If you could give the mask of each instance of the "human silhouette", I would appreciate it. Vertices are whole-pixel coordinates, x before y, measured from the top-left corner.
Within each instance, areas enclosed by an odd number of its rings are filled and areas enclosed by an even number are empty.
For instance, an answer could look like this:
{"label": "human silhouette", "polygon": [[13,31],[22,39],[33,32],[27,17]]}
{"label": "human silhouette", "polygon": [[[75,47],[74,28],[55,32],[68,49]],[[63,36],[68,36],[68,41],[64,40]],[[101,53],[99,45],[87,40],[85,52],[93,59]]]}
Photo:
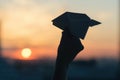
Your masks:
{"label": "human silhouette", "polygon": [[55,70],[53,78],[53,80],[67,80],[67,73],[69,66],[69,65],[73,60],[78,53],[84,49],[84,48],[80,40],[78,40],[80,39],[76,37],[71,34],[68,30],[64,30],[62,33],[62,37],[58,48],[58,52],[56,62]]}

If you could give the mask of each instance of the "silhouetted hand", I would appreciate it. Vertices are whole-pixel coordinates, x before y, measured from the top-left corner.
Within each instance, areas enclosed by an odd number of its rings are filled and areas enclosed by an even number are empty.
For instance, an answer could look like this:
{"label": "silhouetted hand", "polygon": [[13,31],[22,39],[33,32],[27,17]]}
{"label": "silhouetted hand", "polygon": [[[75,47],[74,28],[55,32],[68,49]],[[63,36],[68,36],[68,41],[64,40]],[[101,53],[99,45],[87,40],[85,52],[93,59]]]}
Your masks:
{"label": "silhouetted hand", "polygon": [[63,31],[62,33],[62,36],[61,41],[58,48],[58,54],[57,58],[61,58],[61,62],[62,61],[67,64],[71,63],[75,57],[80,51],[84,49],[84,48],[80,40],[78,40],[80,39],[72,35],[71,34],[70,32],[66,30],[67,31]]}
{"label": "silhouetted hand", "polygon": [[53,80],[67,80],[66,76],[69,64],[72,62],[75,57],[80,51],[84,49],[84,48],[80,40],[78,40],[80,39],[72,35],[71,34],[68,30],[66,30],[62,32],[62,37],[58,48],[58,52],[56,61],[56,65],[55,69],[54,78]]}

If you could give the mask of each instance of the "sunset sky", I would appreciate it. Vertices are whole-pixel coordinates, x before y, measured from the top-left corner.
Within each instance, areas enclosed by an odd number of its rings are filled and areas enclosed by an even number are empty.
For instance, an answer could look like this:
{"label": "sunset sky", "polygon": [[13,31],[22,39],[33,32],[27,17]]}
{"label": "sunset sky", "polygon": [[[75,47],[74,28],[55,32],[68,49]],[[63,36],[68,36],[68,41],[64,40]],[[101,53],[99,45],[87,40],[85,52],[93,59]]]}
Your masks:
{"label": "sunset sky", "polygon": [[62,30],[58,29],[57,27],[53,26],[51,20],[55,18],[63,13],[67,11],[81,13],[85,13],[91,18],[101,22],[103,24],[89,28],[86,37],[82,42],[85,48],[77,57],[77,59],[82,58],[88,59],[91,58],[98,58],[107,57],[118,58],[118,36],[119,31],[118,24],[118,1],[120,0],[0,0],[0,17],[2,32],[2,45],[3,51],[2,55],[5,56],[19,59],[22,58],[20,54],[23,48],[30,48],[32,51],[31,59],[42,58],[46,57],[55,59],[57,52],[57,48],[59,44],[59,42],[61,38],[61,34]]}

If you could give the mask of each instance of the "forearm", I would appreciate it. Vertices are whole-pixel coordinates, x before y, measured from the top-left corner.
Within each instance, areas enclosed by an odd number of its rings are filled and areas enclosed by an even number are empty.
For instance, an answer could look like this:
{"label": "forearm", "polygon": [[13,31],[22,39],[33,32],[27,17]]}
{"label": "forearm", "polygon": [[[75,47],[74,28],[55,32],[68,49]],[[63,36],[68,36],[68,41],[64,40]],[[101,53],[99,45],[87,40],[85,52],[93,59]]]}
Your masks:
{"label": "forearm", "polygon": [[66,79],[67,75],[68,67],[67,65],[57,64],[56,65],[54,76],[53,78],[55,78],[52,80],[68,80]]}
{"label": "forearm", "polygon": [[67,73],[69,64],[68,63],[67,64],[65,60],[64,62],[64,59],[59,56],[61,55],[58,55],[57,58],[56,63],[55,70],[53,78],[53,80],[67,80]]}

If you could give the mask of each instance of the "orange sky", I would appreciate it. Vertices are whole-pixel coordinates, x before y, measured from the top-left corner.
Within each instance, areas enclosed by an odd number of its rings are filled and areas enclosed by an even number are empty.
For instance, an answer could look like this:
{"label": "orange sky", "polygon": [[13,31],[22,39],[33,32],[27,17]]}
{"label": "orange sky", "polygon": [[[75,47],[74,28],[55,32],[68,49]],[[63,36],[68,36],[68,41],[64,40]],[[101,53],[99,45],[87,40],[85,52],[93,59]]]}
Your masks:
{"label": "orange sky", "polygon": [[[42,0],[38,2],[35,0],[10,0],[10,3],[5,0],[1,0],[0,5],[0,18],[2,22],[2,39],[3,55],[16,58],[22,58],[20,54],[21,50],[26,47],[31,48],[31,49],[33,53],[31,57],[31,59],[38,57],[41,58],[47,57],[54,58],[56,57],[57,49],[61,36],[61,30],[53,26],[51,20],[58,16],[66,11],[69,11],[88,14],[90,17],[101,22],[102,22],[102,24],[94,27],[89,28],[88,32],[85,39],[86,40],[82,40],[83,43],[85,48],[77,57],[78,58],[92,58],[111,57],[118,58],[118,7],[118,3],[117,5],[118,0],[109,1],[111,0],[90,1],[82,1],[80,0],[76,1],[70,0],[62,1],[64,0],[59,1],[55,1],[47,0],[47,2]],[[98,5],[94,5],[95,3],[99,3]]]}

